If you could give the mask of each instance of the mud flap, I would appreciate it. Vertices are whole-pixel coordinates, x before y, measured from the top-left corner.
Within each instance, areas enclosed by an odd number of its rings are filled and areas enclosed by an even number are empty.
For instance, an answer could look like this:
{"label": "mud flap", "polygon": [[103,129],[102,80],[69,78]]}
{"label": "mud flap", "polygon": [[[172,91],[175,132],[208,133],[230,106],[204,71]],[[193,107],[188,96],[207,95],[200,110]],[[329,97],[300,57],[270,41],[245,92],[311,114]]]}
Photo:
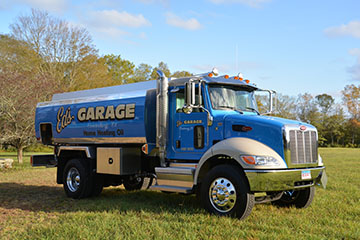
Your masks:
{"label": "mud flap", "polygon": [[32,167],[46,166],[47,167],[56,167],[57,165],[57,160],[55,155],[53,154],[49,155],[32,155],[30,159],[30,160]]}
{"label": "mud flap", "polygon": [[324,169],[321,174],[320,180],[318,184],[324,188],[325,190],[326,188],[327,182],[328,180],[325,169]]}

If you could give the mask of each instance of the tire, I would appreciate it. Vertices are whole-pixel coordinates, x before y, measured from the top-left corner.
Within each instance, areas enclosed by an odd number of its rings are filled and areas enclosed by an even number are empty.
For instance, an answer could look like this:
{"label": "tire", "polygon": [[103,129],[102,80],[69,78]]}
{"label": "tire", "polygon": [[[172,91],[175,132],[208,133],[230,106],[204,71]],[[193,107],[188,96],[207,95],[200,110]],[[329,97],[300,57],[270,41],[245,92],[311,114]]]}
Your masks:
{"label": "tire", "polygon": [[80,159],[73,159],[69,160],[65,166],[63,176],[63,185],[66,195],[71,198],[76,199],[85,198],[90,196],[92,190],[93,184],[91,175],[89,169],[85,163]]}
{"label": "tire", "polygon": [[205,176],[204,180],[201,184],[200,195],[199,197],[202,204],[207,211],[215,215],[236,217],[242,220],[249,216],[253,207],[255,202],[254,195],[250,193],[249,187],[244,174],[239,168],[229,165],[219,165],[210,170],[208,174]]}
{"label": "tire", "polygon": [[93,183],[91,194],[90,196],[92,197],[96,197],[100,195],[103,189],[104,185],[104,178],[102,176],[95,174],[92,179]]}
{"label": "tire", "polygon": [[282,197],[278,200],[271,203],[273,204],[280,207],[289,207],[293,206],[297,208],[305,208],[309,207],[312,202],[314,198],[315,192],[315,186],[300,190],[285,191]]}
{"label": "tire", "polygon": [[124,179],[123,184],[125,188],[127,191],[131,191],[140,190],[142,187],[144,182],[144,178],[142,177],[135,177],[131,176],[130,178]]}
{"label": "tire", "polygon": [[124,180],[123,183],[124,186],[127,191],[131,191],[143,189],[143,190],[147,189],[152,185],[153,181],[153,177],[131,177],[129,178]]}

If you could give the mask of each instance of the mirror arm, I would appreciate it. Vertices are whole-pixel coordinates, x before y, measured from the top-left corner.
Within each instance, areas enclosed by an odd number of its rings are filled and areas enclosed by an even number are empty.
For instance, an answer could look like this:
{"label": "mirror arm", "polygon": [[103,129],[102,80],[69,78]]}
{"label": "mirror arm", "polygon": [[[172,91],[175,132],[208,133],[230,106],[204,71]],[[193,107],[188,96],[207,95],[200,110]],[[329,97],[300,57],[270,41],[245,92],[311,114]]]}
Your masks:
{"label": "mirror arm", "polygon": [[269,111],[263,114],[263,115],[267,115],[272,114],[273,110],[273,94],[277,93],[276,92],[272,90],[262,90],[268,92],[269,94]]}
{"label": "mirror arm", "polygon": [[212,126],[213,122],[213,117],[210,112],[209,110],[202,106],[199,107],[199,108],[205,111],[206,113],[207,111],[207,117],[208,121],[207,125],[210,126]]}

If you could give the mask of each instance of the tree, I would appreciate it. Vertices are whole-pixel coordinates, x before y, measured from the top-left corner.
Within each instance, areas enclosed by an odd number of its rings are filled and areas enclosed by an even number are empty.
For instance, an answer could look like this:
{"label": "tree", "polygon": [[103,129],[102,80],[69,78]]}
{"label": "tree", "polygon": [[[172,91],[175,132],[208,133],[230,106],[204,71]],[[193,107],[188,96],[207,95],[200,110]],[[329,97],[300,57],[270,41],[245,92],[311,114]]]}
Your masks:
{"label": "tree", "polygon": [[321,112],[326,116],[331,108],[335,101],[335,99],[331,96],[327,94],[320,94],[322,95],[318,95],[314,98],[316,98],[316,102],[319,106],[321,108]]}
{"label": "tree", "polygon": [[175,72],[170,76],[176,78],[188,77],[194,75],[187,71],[177,71]]}
{"label": "tree", "polygon": [[34,141],[34,114],[37,102],[47,100],[52,93],[49,89],[54,90],[48,81],[49,77],[39,73],[35,75],[30,71],[24,72],[8,71],[0,72],[0,121],[2,125],[0,137],[0,142],[14,146],[17,150],[17,154],[19,163],[23,162],[22,157],[23,149]]}
{"label": "tree", "polygon": [[360,121],[359,123],[360,117],[360,87],[356,87],[353,83],[352,85],[347,85],[342,92],[343,96],[343,101],[346,106],[348,111],[351,116],[350,122],[351,130],[351,136],[352,134],[351,141],[351,142],[354,146],[355,142],[356,136],[360,126]]}
{"label": "tree", "polygon": [[108,67],[105,62],[105,59],[96,57],[95,55],[91,55],[82,59],[82,64],[80,64],[74,73],[74,77],[76,80],[72,86],[67,90],[72,91],[79,90],[90,89],[109,86],[115,85],[120,83],[117,81],[113,80],[108,71]]}
{"label": "tree", "polygon": [[295,119],[296,117],[296,99],[293,97],[285,95],[279,94],[277,94],[274,101],[276,106],[274,110],[274,114],[272,115],[279,117],[291,119]]}
{"label": "tree", "polygon": [[333,133],[334,129],[336,122],[336,117],[332,117],[328,114],[330,114],[331,107],[333,106],[335,100],[330,95],[326,94],[320,94],[322,95],[317,95],[314,102],[316,103],[320,110],[319,117],[318,121],[319,121],[318,127],[319,127],[318,131],[319,143],[321,145],[327,145],[330,141],[333,145],[334,143],[334,135]]}
{"label": "tree", "polygon": [[109,74],[116,84],[125,84],[131,82],[131,77],[134,73],[135,65],[131,62],[127,60],[121,58],[121,56],[119,55],[109,54],[111,55],[106,55],[102,57],[104,60],[107,67],[108,71]]}
{"label": "tree", "polygon": [[162,62],[160,62],[157,67],[154,68],[151,74],[151,79],[157,79],[158,77],[157,70],[161,70],[167,77],[170,77],[171,73],[166,63]]}
{"label": "tree", "polygon": [[346,125],[346,121],[345,114],[343,109],[340,105],[336,105],[334,111],[335,112],[331,115],[329,117],[328,115],[325,123],[326,129],[325,135],[328,140],[328,142],[331,142],[331,146],[338,145],[340,144],[340,140],[344,138],[345,137]]}
{"label": "tree", "polygon": [[22,154],[23,148],[29,145],[34,139],[34,113],[37,102],[42,101],[49,100],[50,96],[57,90],[55,86],[55,80],[41,72],[38,67],[42,60],[35,51],[34,51],[25,43],[14,39],[8,36],[1,35],[0,38],[0,121],[0,142],[14,146],[17,150],[19,163],[22,163]]}
{"label": "tree", "polygon": [[320,116],[319,115],[317,107],[313,97],[311,94],[305,93],[306,94],[301,94],[299,95],[296,103],[297,107],[296,112],[297,110],[297,118],[302,121],[308,123],[310,123],[316,126],[318,122]]}
{"label": "tree", "polygon": [[59,86],[68,87],[73,90],[77,80],[77,70],[87,63],[84,59],[90,56],[97,56],[97,51],[92,43],[92,38],[86,29],[74,26],[63,20],[51,16],[45,11],[32,9],[30,16],[19,16],[14,23],[10,25],[11,33],[14,38],[20,41],[26,42],[45,62],[39,66],[43,74],[50,74],[50,76],[58,81]]}
{"label": "tree", "polygon": [[135,69],[134,73],[133,78],[132,77],[133,82],[147,81],[151,79],[152,68],[151,66],[147,64],[142,63]]}
{"label": "tree", "polygon": [[11,37],[7,35],[0,35],[0,72],[8,69],[12,69],[15,71],[39,71],[39,66],[43,64],[44,62],[41,57],[38,56],[35,51],[30,48],[27,43],[22,41],[18,41]]}

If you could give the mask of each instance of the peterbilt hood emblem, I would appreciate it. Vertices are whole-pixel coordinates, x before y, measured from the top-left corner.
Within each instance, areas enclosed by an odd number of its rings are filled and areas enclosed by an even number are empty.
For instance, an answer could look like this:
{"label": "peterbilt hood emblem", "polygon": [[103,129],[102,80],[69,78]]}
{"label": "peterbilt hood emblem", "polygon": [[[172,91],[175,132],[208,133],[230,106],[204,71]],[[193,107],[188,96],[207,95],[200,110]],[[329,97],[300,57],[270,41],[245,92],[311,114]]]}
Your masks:
{"label": "peterbilt hood emblem", "polygon": [[306,126],[302,125],[301,127],[300,125],[300,130],[303,131],[304,131],[308,128]]}

